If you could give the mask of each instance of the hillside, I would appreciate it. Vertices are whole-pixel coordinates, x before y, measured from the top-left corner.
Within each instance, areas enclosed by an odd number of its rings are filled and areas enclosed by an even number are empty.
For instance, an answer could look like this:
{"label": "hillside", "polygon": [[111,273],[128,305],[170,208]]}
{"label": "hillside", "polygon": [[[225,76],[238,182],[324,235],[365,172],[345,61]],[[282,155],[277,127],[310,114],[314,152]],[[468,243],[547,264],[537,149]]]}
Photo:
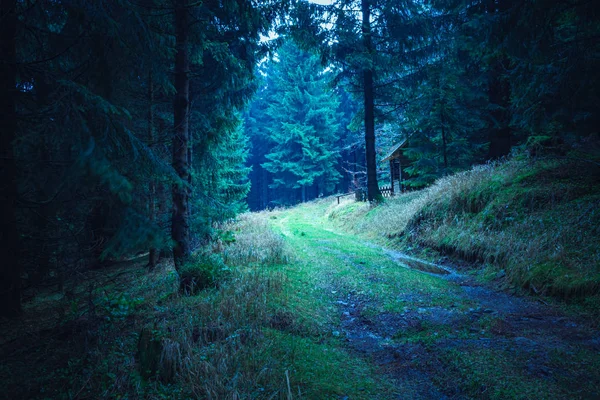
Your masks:
{"label": "hillside", "polygon": [[407,193],[387,201],[380,207],[371,208],[367,205],[348,201],[328,210],[328,218],[340,226],[388,245],[433,257],[446,256],[460,264],[461,268],[474,268],[480,276],[497,281],[505,287],[520,287],[534,294],[545,295],[589,305],[593,309],[597,304],[600,291],[600,189],[600,166],[591,160],[554,159],[536,160],[524,158],[502,163],[494,163],[476,167],[471,170],[441,179],[428,189]]}

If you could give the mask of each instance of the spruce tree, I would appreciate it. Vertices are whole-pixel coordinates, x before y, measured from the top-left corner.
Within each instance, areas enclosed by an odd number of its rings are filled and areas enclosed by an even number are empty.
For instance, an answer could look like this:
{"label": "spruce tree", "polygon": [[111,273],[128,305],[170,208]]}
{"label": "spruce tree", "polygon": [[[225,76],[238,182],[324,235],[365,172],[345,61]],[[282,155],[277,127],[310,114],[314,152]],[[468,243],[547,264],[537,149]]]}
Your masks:
{"label": "spruce tree", "polygon": [[171,233],[174,242],[173,253],[175,267],[179,270],[191,253],[189,214],[189,194],[188,179],[190,175],[190,161],[188,151],[190,146],[189,127],[190,80],[189,75],[190,64],[189,45],[190,25],[188,13],[189,13],[187,0],[176,0],[175,4],[174,21],[176,40],[175,69],[174,74],[175,78],[174,85],[176,91],[174,105],[174,137],[172,143],[173,167],[180,179],[173,184],[173,212]]}
{"label": "spruce tree", "polygon": [[395,113],[400,106],[390,100],[391,94],[402,87],[402,78],[407,68],[422,50],[425,30],[420,22],[426,5],[411,1],[369,0],[337,0],[330,6],[323,6],[299,4],[293,14],[292,34],[306,46],[318,48],[325,62],[334,64],[337,74],[335,82],[348,84],[348,90],[362,98],[363,108],[361,113],[365,135],[365,156],[367,168],[367,198],[371,201],[382,199],[377,182],[376,125],[385,122],[391,113]]}
{"label": "spruce tree", "polygon": [[0,175],[2,179],[0,186],[1,229],[0,238],[0,256],[3,260],[0,272],[0,317],[17,317],[21,312],[21,282],[22,262],[19,252],[20,242],[17,227],[18,176],[13,147],[17,134],[16,95],[17,72],[16,65],[16,46],[15,41],[17,17],[16,1],[2,1],[0,8],[0,53],[3,59],[0,65],[0,90],[2,94],[0,102],[0,115],[3,126],[0,141]]}
{"label": "spruce tree", "polygon": [[[335,93],[327,90],[328,73],[323,70],[317,57],[301,50],[289,41],[278,50],[278,60],[268,72],[272,77],[273,83],[271,88],[270,101],[266,113],[271,121],[268,127],[269,138],[274,145],[266,156],[267,160],[262,166],[274,175],[272,187],[286,189],[299,189],[301,201],[306,201],[310,196],[310,188],[315,195],[331,192],[341,176],[336,168],[339,155],[337,145],[340,128],[338,114],[339,100]],[[289,200],[294,201],[294,195]]]}

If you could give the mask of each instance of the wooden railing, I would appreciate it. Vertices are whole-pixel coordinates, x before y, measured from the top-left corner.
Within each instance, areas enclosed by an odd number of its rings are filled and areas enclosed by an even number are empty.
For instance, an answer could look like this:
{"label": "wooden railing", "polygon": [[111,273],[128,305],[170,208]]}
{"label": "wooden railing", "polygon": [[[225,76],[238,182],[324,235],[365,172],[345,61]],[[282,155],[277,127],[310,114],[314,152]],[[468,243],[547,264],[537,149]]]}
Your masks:
{"label": "wooden railing", "polygon": [[338,195],[336,195],[337,199],[337,204],[340,204],[340,198],[343,197],[347,196],[354,195],[356,201],[366,201],[366,192],[360,189],[356,190],[356,191]]}

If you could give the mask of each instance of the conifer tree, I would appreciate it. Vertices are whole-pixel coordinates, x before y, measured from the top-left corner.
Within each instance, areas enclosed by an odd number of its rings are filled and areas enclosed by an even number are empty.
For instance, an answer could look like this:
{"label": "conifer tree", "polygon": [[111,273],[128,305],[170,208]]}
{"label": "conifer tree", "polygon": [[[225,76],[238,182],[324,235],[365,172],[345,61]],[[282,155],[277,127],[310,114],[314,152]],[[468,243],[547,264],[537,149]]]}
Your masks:
{"label": "conifer tree", "polygon": [[173,167],[180,179],[173,184],[173,212],[171,233],[174,242],[173,253],[175,266],[179,269],[191,254],[189,215],[188,211],[189,205],[189,194],[188,179],[190,175],[188,154],[189,142],[189,96],[190,84],[189,71],[190,67],[189,54],[189,36],[190,24],[188,14],[190,10],[186,0],[176,0],[175,4],[174,21],[176,41],[175,68],[174,72],[175,78],[174,125],[174,137],[172,143]]}
{"label": "conifer tree", "polygon": [[322,68],[317,57],[302,51],[289,41],[278,50],[278,60],[268,72],[272,76],[273,84],[271,88],[270,101],[266,113],[271,121],[268,127],[269,138],[273,143],[272,150],[265,156],[268,160],[262,166],[274,175],[272,187],[288,189],[299,189],[301,201],[306,201],[310,195],[308,190],[313,189],[316,198],[321,192],[327,193],[332,191],[341,176],[336,168],[339,155],[337,145],[340,128],[338,112],[339,101],[335,93],[327,90],[328,75]]}
{"label": "conifer tree", "polygon": [[367,197],[369,201],[379,201],[381,197],[377,181],[376,133],[376,124],[385,122],[386,118],[398,109],[399,105],[390,100],[390,95],[400,87],[407,68],[422,51],[425,32],[423,25],[419,23],[424,9],[424,3],[409,1],[370,0],[337,0],[332,5],[324,7],[300,4],[293,15],[294,24],[291,28],[292,34],[306,46],[319,48],[323,60],[336,66],[337,76],[335,82],[349,84],[349,91],[362,98],[363,108],[361,113],[365,135],[365,156],[367,167]]}
{"label": "conifer tree", "polygon": [[192,219],[192,225],[194,233],[201,238],[210,238],[213,233],[212,228],[214,222],[218,222],[233,218],[238,214],[247,210],[246,197],[250,189],[249,175],[251,168],[245,166],[249,151],[247,138],[244,134],[243,124],[240,116],[229,129],[221,129],[218,140],[206,142],[203,147],[203,151],[196,160],[194,164],[197,175],[193,193],[198,205]]}
{"label": "conifer tree", "polygon": [[3,59],[0,65],[0,90],[2,94],[0,102],[0,117],[3,125],[0,137],[0,175],[2,180],[0,186],[0,211],[1,215],[0,240],[0,256],[3,260],[0,270],[0,316],[7,317],[17,317],[21,312],[21,280],[22,262],[19,252],[20,243],[17,225],[18,175],[13,147],[17,134],[16,95],[17,72],[16,65],[16,46],[15,41],[17,17],[16,1],[2,1],[0,8],[0,53]]}
{"label": "conifer tree", "polygon": [[[152,250],[149,265],[155,265],[157,252],[171,246],[167,215],[173,207],[166,190],[176,184],[189,191],[195,181],[181,178],[171,164],[168,150],[173,143],[174,129],[184,127],[175,123],[174,97],[177,91],[173,79],[176,49],[176,23],[189,18],[188,46],[178,46],[188,52],[190,68],[180,68],[178,76],[190,78],[189,105],[197,107],[193,118],[184,107],[178,107],[178,120],[190,122],[190,144],[183,147],[190,177],[198,176],[190,168],[192,150],[226,137],[238,120],[237,113],[253,94],[252,72],[263,52],[259,34],[267,34],[273,21],[285,7],[285,2],[236,0],[199,3],[155,0],[100,2],[76,0],[65,2],[2,2],[2,109],[3,129],[0,166],[3,172],[1,195],[5,244],[10,245],[11,268],[2,268],[2,296],[7,296],[7,309],[18,310],[21,282],[29,286],[50,282],[62,290],[75,271],[102,266],[108,262],[146,250]],[[231,190],[233,198],[244,192],[230,175],[217,175],[219,192]],[[19,246],[30,251],[14,252]],[[8,297],[16,300],[10,307]],[[219,146],[210,147],[218,153]]]}

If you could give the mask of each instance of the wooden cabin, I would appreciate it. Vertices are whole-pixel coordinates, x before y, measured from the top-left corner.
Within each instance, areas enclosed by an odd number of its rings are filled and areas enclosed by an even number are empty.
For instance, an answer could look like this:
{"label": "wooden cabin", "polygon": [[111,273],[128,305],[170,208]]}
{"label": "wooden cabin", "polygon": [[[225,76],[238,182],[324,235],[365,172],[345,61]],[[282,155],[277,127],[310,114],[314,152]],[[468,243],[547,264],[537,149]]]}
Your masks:
{"label": "wooden cabin", "polygon": [[404,140],[392,148],[392,149],[386,157],[382,159],[382,162],[389,161],[390,175],[390,186],[389,191],[391,196],[398,194],[404,191],[403,181],[406,177],[405,168],[410,165],[410,161],[403,153],[403,149],[407,148],[408,144],[408,140]]}

